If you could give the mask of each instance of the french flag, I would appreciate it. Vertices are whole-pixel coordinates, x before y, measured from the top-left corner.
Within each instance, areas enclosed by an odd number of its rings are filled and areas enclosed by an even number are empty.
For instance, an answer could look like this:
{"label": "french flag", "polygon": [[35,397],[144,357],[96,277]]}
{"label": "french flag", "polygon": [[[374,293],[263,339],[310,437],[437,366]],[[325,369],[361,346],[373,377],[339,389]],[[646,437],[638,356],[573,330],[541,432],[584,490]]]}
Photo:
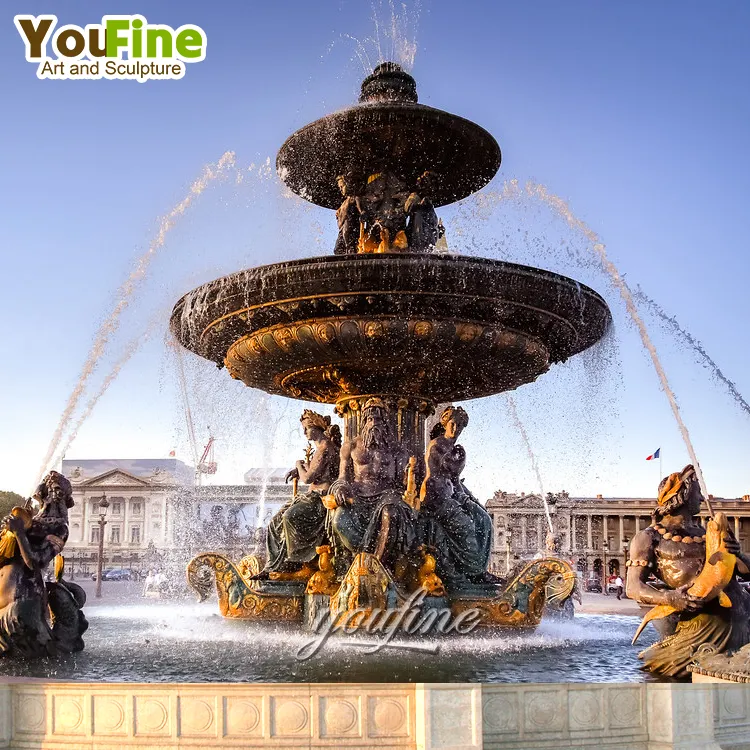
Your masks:
{"label": "french flag", "polygon": [[660,454],[660,448],[646,458],[647,462],[648,461],[659,458]]}

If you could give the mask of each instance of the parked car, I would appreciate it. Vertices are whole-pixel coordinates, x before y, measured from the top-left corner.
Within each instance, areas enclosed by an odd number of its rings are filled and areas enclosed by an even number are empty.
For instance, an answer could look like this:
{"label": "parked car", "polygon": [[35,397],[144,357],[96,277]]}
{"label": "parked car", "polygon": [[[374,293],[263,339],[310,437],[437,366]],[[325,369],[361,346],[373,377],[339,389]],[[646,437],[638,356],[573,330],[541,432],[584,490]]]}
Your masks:
{"label": "parked car", "polygon": [[[114,581],[127,580],[131,580],[132,576],[131,571],[127,569],[105,569],[102,573],[102,580],[106,581],[110,580]],[[96,572],[91,575],[92,580],[97,581],[97,574]]]}
{"label": "parked car", "polygon": [[599,577],[590,577],[585,580],[584,588],[586,592],[595,593],[601,593],[603,592],[601,580]]}
{"label": "parked car", "polygon": [[128,581],[132,579],[132,575],[130,570],[126,569],[115,569],[107,572],[107,575],[103,574],[103,580],[110,580],[115,581],[128,580]]}

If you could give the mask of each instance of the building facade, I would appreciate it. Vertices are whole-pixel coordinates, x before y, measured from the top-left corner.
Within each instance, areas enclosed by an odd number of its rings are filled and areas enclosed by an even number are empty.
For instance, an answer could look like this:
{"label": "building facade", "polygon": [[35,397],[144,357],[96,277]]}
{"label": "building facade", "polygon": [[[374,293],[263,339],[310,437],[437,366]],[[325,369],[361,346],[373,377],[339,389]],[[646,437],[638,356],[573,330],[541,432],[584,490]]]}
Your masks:
{"label": "building facade", "polygon": [[67,573],[73,576],[89,576],[97,569],[101,528],[100,517],[102,496],[109,502],[105,517],[103,567],[145,571],[152,567],[181,566],[194,554],[204,551],[218,551],[237,558],[249,552],[263,552],[263,530],[273,516],[291,496],[291,487],[284,482],[285,469],[251,469],[245,475],[245,485],[196,486],[194,469],[175,459],[124,460],[63,460],[62,472],[72,482],[74,505],[69,514],[69,536],[65,550]]}
{"label": "building facade", "polygon": [[[561,544],[561,554],[568,559],[583,573],[623,573],[630,541],[636,533],[651,524],[656,498],[607,498],[600,495],[593,498],[570,497],[566,492],[549,494],[547,500],[552,527]],[[485,505],[492,519],[494,532],[494,543],[490,569],[502,573],[515,561],[532,557],[545,549],[545,542],[549,527],[545,505],[539,495],[498,491]],[[750,551],[750,495],[735,499],[711,498],[714,511],[722,511],[729,519],[729,524],[744,551]],[[708,514],[703,508],[701,515],[703,525],[707,524]]]}

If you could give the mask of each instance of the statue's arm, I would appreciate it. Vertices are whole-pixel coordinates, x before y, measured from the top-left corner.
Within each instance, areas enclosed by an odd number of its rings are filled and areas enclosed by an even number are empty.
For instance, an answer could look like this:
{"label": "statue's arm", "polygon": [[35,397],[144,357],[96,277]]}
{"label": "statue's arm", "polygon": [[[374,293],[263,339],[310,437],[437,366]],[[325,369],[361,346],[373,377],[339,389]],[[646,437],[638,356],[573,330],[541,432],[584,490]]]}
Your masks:
{"label": "statue's arm", "polygon": [[424,503],[427,493],[427,481],[437,470],[435,459],[435,440],[431,440],[426,449],[424,460],[425,462],[425,475],[421,485],[419,497],[421,503]]}
{"label": "statue's arm", "polygon": [[337,506],[342,506],[348,502],[352,493],[350,483],[353,479],[352,441],[346,441],[341,449],[340,454],[339,476],[331,485],[329,492],[335,497]]}
{"label": "statue's arm", "polygon": [[309,462],[301,461],[297,461],[297,469],[300,480],[305,484],[312,484],[320,482],[324,478],[330,458],[329,455],[330,444],[326,441],[321,443],[313,454]]}
{"label": "statue's arm", "polygon": [[31,544],[24,530],[16,530],[15,535],[17,540],[20,553],[26,567],[34,571],[38,571],[45,567],[55,556],[61,552],[64,544],[64,540],[60,538],[48,535],[40,546],[35,549]]}
{"label": "statue's arm", "polygon": [[656,568],[656,561],[655,546],[658,542],[647,529],[635,535],[630,545],[626,581],[626,592],[628,597],[633,599],[640,603],[651,605],[658,605],[665,604],[674,606],[681,610],[690,608],[689,600],[685,592],[688,587],[683,587],[677,590],[667,589],[661,590],[655,588],[648,583],[649,578]]}

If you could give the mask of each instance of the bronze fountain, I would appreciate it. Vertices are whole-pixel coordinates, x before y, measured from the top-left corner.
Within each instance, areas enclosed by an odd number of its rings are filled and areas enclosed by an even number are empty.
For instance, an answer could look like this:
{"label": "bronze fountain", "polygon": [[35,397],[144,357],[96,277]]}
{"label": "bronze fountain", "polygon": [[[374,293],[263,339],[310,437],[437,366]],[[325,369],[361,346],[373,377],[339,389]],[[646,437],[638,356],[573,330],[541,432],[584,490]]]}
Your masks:
{"label": "bronze fountain", "polygon": [[480,126],[458,116],[419,103],[414,78],[394,63],[383,63],[363,82],[359,103],[307,125],[288,138],[277,155],[277,173],[290,189],[313,203],[336,210],[339,232],[333,255],[285,262],[242,271],[203,285],[177,301],[170,326],[182,346],[228,370],[231,377],[271,394],[334,406],[344,432],[328,418],[307,409],[300,420],[314,448],[290,473],[295,495],[270,523],[265,564],[251,554],[235,564],[216,552],[199,555],[188,566],[188,581],[204,599],[215,576],[223,616],[310,624],[321,610],[334,617],[396,605],[423,588],[428,606],[448,608],[455,616],[470,609],[480,611],[482,627],[533,628],[539,623],[546,599],[570,596],[576,576],[567,563],[553,556],[530,561],[503,581],[487,572],[491,539],[489,516],[460,479],[467,456],[457,440],[469,419],[462,407],[446,407],[429,437],[425,424],[438,405],[498,394],[532,382],[551,367],[597,343],[611,323],[610,309],[595,291],[567,277],[532,267],[442,252],[444,229],[434,209],[465,198],[486,185],[498,171],[502,157],[495,139]]}

